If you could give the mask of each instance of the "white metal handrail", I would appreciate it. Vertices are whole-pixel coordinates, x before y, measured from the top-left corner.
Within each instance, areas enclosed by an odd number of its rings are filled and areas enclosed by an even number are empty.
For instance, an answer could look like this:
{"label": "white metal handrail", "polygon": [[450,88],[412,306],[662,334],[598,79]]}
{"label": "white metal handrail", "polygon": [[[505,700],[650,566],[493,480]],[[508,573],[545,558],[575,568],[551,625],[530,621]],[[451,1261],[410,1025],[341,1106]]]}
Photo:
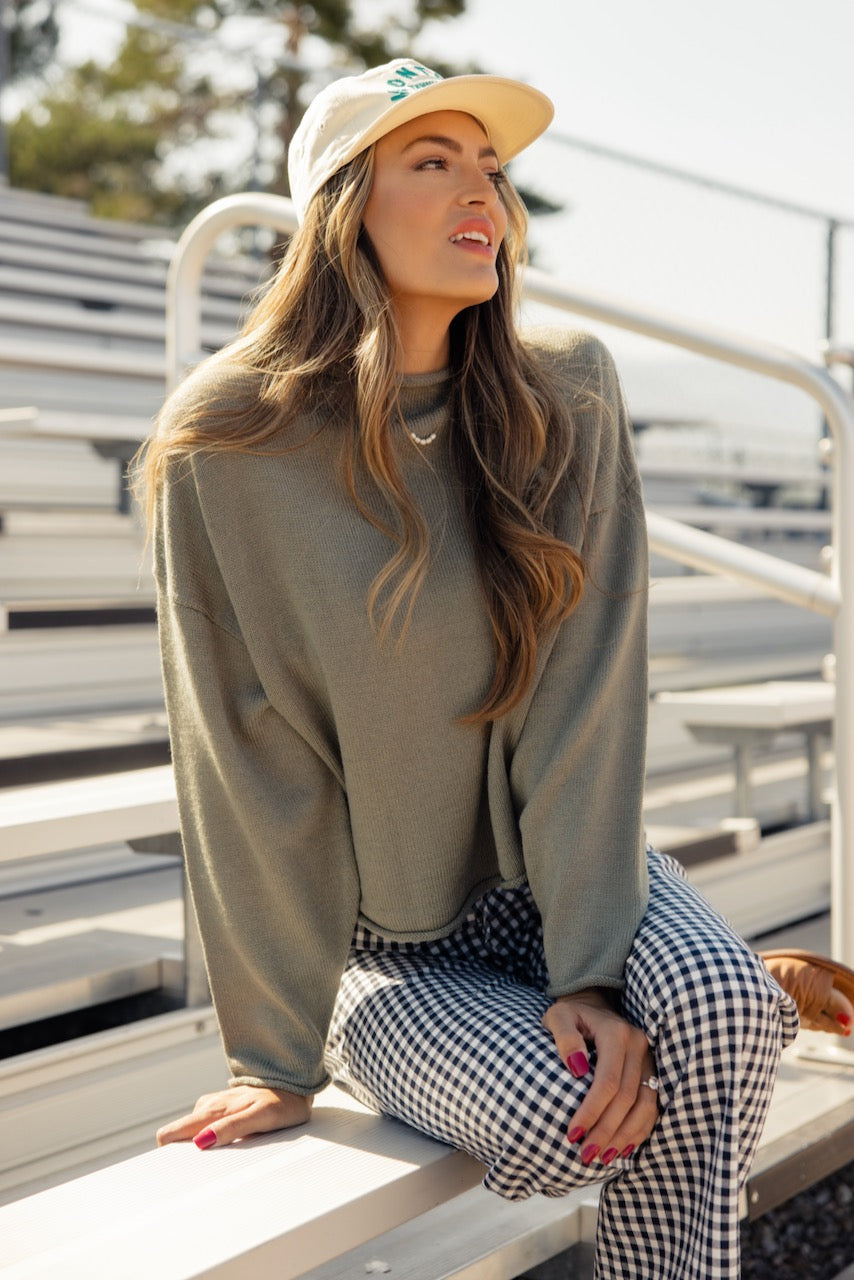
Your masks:
{"label": "white metal handrail", "polygon": [[[836,779],[831,810],[831,911],[833,955],[854,966],[854,741],[854,499],[854,401],[826,369],[783,349],[677,317],[651,313],[596,293],[577,290],[533,268],[525,276],[526,297],[797,386],[820,404],[832,441],[832,553],[828,577],[650,512],[647,517],[651,548],[677,561],[744,581],[784,600],[834,618]],[[293,204],[287,197],[248,192],[220,199],[201,212],[180,236],[167,278],[167,380],[174,387],[188,366],[201,359],[201,282],[205,259],[220,235],[239,226],[265,226],[287,234],[298,226]]]}

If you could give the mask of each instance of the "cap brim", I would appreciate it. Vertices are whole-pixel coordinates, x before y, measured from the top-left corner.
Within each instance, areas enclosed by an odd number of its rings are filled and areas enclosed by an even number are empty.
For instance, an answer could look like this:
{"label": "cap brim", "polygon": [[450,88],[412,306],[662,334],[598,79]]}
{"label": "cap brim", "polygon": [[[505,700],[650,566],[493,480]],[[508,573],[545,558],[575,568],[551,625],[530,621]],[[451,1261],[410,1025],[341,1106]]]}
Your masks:
{"label": "cap brim", "polygon": [[473,116],[482,123],[501,164],[505,164],[529,145],[547,129],[554,116],[554,106],[546,95],[522,82],[497,76],[479,74],[446,78],[420,89],[401,102],[391,105],[358,140],[358,148],[345,159],[350,159],[397,127],[428,113],[444,110],[462,111]]}

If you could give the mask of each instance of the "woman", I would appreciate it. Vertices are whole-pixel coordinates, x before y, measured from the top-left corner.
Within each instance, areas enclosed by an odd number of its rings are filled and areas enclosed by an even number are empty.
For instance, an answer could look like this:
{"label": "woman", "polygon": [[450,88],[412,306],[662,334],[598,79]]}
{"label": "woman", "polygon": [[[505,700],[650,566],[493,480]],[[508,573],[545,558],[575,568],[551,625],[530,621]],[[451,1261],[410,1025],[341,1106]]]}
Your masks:
{"label": "woman", "polygon": [[737,1196],[762,1127],[781,1048],[796,1032],[796,1011],[760,962],[696,894],[670,860],[644,848],[641,817],[646,711],[646,543],[630,429],[611,359],[593,337],[548,329],[521,342],[513,327],[517,264],[524,253],[524,211],[500,167],[548,126],[552,105],[530,87],[485,75],[447,79],[403,61],[336,82],[312,102],[290,150],[291,189],[302,220],[278,277],[237,342],[199,368],[169,401],[145,458],[155,529],[164,671],[188,870],[232,1082],[158,1135],[206,1147],[310,1119],[311,1097],[332,1075],[366,1102],[473,1153],[487,1165],[486,1185],[508,1198],[562,1194],[586,1181],[604,1181],[597,1251],[599,1276],[737,1275]]}

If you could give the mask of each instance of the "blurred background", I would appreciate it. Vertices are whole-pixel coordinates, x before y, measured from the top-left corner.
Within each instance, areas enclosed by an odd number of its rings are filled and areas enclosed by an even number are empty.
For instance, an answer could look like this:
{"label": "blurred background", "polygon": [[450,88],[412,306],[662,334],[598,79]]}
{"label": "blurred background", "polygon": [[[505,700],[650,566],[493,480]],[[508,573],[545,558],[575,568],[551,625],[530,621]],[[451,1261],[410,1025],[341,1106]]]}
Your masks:
{"label": "blurred background", "polygon": [[[239,189],[287,190],[283,162],[288,140],[310,95],[332,76],[405,53],[448,71],[473,69],[524,77],[555,99],[554,127],[512,169],[535,211],[531,239],[534,261],[569,281],[779,342],[814,358],[822,338],[854,334],[854,94],[851,71],[854,8],[848,0],[719,0],[713,7],[672,0],[604,0],[594,5],[567,0],[320,0],[312,5],[245,0],[0,0],[4,46],[0,62],[5,143],[2,160],[10,185],[84,199],[96,215],[180,226],[209,199]],[[615,341],[638,416],[709,414],[710,378],[723,416],[797,442],[815,425],[812,408],[797,396],[765,388],[745,398],[739,376],[708,372],[700,362],[679,360],[663,402],[655,388],[661,353],[620,336]]]}

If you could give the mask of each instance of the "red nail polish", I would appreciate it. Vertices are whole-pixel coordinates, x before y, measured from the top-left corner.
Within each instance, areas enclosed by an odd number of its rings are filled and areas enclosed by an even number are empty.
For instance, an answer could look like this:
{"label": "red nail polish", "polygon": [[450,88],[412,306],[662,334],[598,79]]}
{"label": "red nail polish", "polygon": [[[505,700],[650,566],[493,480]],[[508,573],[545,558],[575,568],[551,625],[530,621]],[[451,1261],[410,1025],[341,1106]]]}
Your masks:
{"label": "red nail polish", "polygon": [[586,1166],[590,1164],[597,1155],[600,1149],[598,1144],[590,1144],[581,1152],[581,1161]]}
{"label": "red nail polish", "polygon": [[617,1156],[618,1152],[616,1148],[610,1147],[602,1156],[602,1163],[606,1165],[610,1164],[613,1159]]}
{"label": "red nail polish", "polygon": [[845,1028],[851,1028],[851,1018],[847,1015],[843,1013],[838,1013],[836,1016],[836,1021]]}
{"label": "red nail polish", "polygon": [[570,1143],[574,1143],[583,1139],[587,1132],[585,1128],[581,1126],[575,1126],[567,1133],[567,1138]]}
{"label": "red nail polish", "polygon": [[209,1148],[216,1144],[217,1140],[216,1134],[212,1129],[208,1128],[197,1135],[194,1139],[194,1143],[201,1151]]}
{"label": "red nail polish", "polygon": [[621,1158],[626,1159],[631,1156],[635,1149],[635,1144],[630,1144],[621,1152]]}
{"label": "red nail polish", "polygon": [[585,1075],[589,1072],[589,1062],[585,1053],[578,1051],[567,1057],[567,1064],[575,1077],[579,1078]]}

